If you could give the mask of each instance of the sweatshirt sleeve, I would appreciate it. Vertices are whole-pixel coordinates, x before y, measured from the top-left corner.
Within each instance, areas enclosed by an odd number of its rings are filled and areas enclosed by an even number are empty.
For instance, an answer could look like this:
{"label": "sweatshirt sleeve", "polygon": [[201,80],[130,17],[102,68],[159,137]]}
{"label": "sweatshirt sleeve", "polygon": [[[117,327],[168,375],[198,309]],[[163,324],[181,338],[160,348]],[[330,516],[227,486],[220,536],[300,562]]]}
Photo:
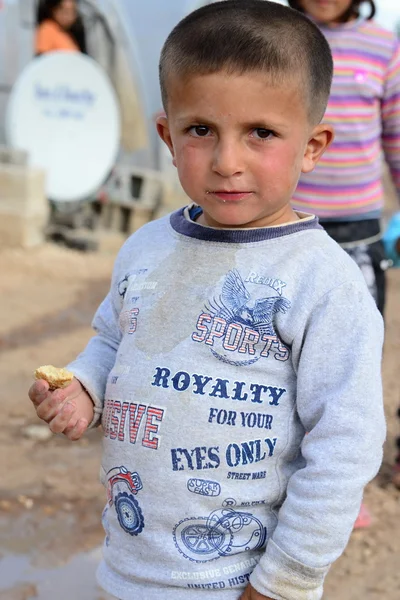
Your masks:
{"label": "sweatshirt sleeve", "polygon": [[120,269],[122,250],[114,265],[114,269],[110,291],[97,310],[91,323],[96,335],[91,339],[82,353],[71,363],[67,367],[82,384],[92,398],[94,405],[95,415],[90,427],[97,425],[100,420],[104,402],[104,397],[108,376],[114,365],[122,336],[119,324],[120,300],[117,289],[118,277]]}
{"label": "sweatshirt sleeve", "polygon": [[300,333],[296,335],[292,346],[293,360],[297,368],[297,413],[307,433],[300,448],[305,466],[294,473],[289,481],[286,498],[279,512],[277,526],[260,561],[249,581],[262,594],[278,600],[321,600],[323,589],[323,582],[331,564],[341,555],[347,543],[360,507],[364,487],[376,474],[381,463],[385,429],[381,380],[381,355],[383,336],[382,320],[371,297],[362,286],[351,283],[341,285],[320,300]]}
{"label": "sweatshirt sleeve", "polygon": [[381,106],[382,128],[382,145],[386,161],[390,169],[393,181],[396,187],[399,198],[400,196],[400,44],[396,39],[393,55],[387,69],[383,95]]}

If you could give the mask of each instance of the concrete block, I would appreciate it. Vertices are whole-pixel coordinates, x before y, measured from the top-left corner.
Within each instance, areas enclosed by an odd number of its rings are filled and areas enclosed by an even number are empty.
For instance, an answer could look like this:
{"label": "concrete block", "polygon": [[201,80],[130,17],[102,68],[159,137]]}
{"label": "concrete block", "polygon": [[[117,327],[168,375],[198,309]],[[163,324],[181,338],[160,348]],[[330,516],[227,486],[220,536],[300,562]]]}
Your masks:
{"label": "concrete block", "polygon": [[28,248],[43,243],[45,228],[48,222],[50,209],[45,193],[45,178],[43,172],[35,169],[9,164],[0,164],[0,247],[19,247]]}
{"label": "concrete block", "polygon": [[0,212],[6,212],[12,214],[19,214],[24,215],[41,213],[48,210],[48,201],[45,194],[45,175],[43,171],[27,167],[8,164],[0,164]]}
{"label": "concrete block", "polygon": [[45,226],[43,219],[36,216],[24,217],[13,214],[0,214],[0,249],[14,247],[30,248],[42,244],[45,240],[44,232]]}

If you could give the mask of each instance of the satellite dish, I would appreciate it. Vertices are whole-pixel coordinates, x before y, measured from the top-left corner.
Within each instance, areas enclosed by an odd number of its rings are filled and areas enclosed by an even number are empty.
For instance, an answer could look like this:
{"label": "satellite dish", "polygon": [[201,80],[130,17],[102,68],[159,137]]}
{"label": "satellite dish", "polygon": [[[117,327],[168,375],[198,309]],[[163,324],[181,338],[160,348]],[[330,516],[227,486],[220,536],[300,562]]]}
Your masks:
{"label": "satellite dish", "polygon": [[115,93],[104,71],[93,59],[80,53],[64,52],[53,52],[35,58],[20,75],[12,90],[6,112],[6,141],[11,147],[28,151],[30,165],[46,170],[46,194],[54,202],[70,202],[83,200],[93,195],[102,184],[114,166],[119,147],[120,133],[120,113]]}

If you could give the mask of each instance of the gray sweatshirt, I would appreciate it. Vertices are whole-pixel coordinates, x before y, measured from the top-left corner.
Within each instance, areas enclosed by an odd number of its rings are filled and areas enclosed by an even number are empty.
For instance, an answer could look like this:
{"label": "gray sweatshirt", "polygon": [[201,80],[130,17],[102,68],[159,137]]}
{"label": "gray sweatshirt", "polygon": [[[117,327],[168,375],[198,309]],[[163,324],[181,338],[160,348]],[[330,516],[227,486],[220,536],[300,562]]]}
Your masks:
{"label": "gray sweatshirt", "polygon": [[192,206],[144,226],[126,241],[116,260],[110,292],[97,311],[93,324],[96,333],[83,353],[69,367],[91,394],[104,430],[104,450],[100,475],[107,491],[107,504],[102,517],[105,530],[104,559],[98,570],[98,581],[108,592],[123,600],[238,600],[248,581],[262,594],[281,600],[320,600],[325,573],[345,548],[359,509],[364,486],[378,472],[385,432],[380,372],[383,325],[357,266],[320,227],[316,218],[304,216],[297,223],[260,229],[218,230],[196,224]]}

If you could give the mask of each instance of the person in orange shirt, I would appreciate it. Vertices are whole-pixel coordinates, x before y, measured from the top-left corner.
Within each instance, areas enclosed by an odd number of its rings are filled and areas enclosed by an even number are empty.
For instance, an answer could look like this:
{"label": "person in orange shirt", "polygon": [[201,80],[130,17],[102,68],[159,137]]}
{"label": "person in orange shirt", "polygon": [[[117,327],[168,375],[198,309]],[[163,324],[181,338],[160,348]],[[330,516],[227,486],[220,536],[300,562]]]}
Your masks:
{"label": "person in orange shirt", "polygon": [[85,51],[84,44],[83,27],[77,9],[76,0],[43,0],[39,3],[37,20],[38,26],[36,31],[35,44],[35,54],[37,55],[58,50],[81,52]]}

